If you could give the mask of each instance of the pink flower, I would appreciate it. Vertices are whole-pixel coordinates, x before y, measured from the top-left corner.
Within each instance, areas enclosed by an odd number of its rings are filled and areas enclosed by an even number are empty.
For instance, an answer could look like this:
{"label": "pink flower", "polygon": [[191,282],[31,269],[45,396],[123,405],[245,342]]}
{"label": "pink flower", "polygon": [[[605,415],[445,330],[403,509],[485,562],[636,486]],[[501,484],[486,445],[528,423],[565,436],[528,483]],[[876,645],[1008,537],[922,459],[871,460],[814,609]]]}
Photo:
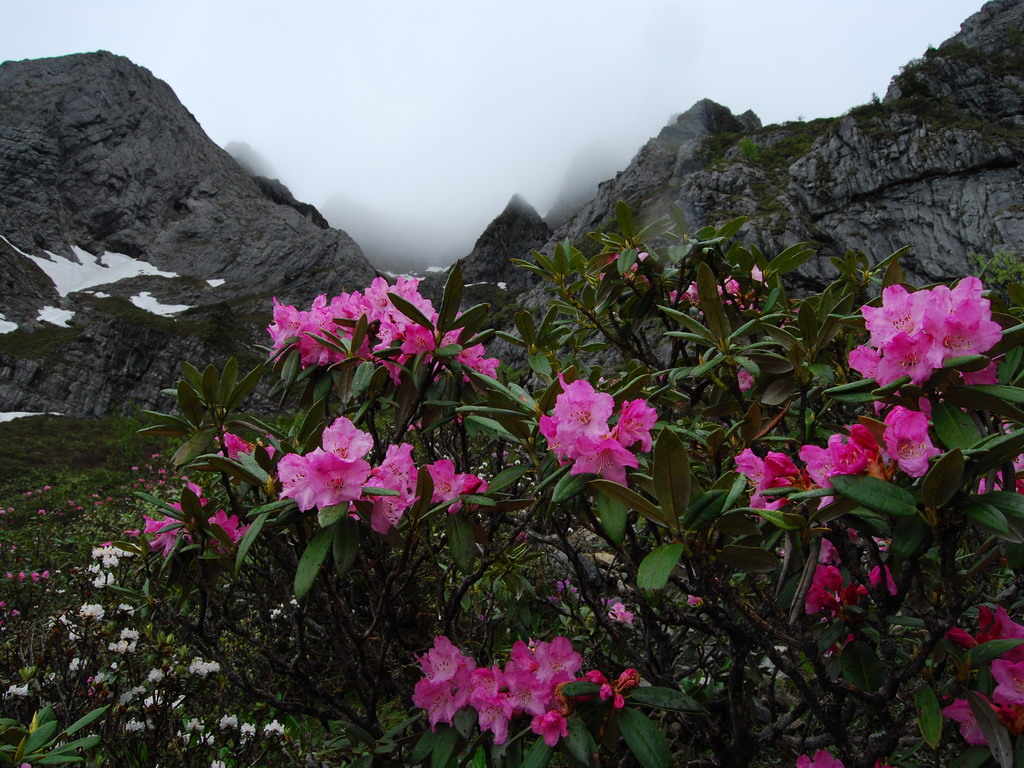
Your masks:
{"label": "pink flower", "polygon": [[614,621],[632,626],[634,618],[634,614],[627,609],[621,601],[617,601],[611,605],[608,612],[609,618]]}
{"label": "pink flower", "polygon": [[540,735],[548,746],[553,747],[557,744],[558,740],[568,736],[568,729],[567,722],[563,715],[557,710],[551,710],[541,715],[535,716],[531,722],[531,729],[535,734]]}
{"label": "pink flower", "polygon": [[232,542],[236,544],[244,535],[250,526],[246,525],[240,525],[240,521],[237,515],[228,516],[222,508],[215,515],[210,517],[207,521],[212,525],[216,525],[224,531]]}
{"label": "pink flower", "polygon": [[786,502],[781,498],[771,501],[762,495],[763,491],[771,488],[796,486],[802,484],[801,473],[788,456],[778,452],[769,452],[763,460],[758,457],[748,447],[736,457],[736,467],[754,486],[754,491],[751,495],[750,504],[752,508],[776,510]]}
{"label": "pink flower", "polygon": [[577,458],[569,472],[573,475],[591,473],[627,486],[626,467],[638,468],[638,458],[609,434],[598,438],[582,435],[576,439]]}
{"label": "pink flower", "polygon": [[324,450],[332,453],[343,459],[350,460],[364,457],[373,447],[373,440],[370,434],[358,429],[351,420],[345,417],[339,417],[328,427],[323,431],[322,444]]}
{"label": "pink flower", "polygon": [[652,447],[651,429],[657,421],[657,412],[641,398],[622,403],[619,420],[612,432],[613,437],[625,448],[631,448],[636,442],[640,442],[641,450],[645,452],[650,451]]}
{"label": "pink flower", "polygon": [[797,758],[796,764],[796,768],[845,768],[843,762],[833,756],[827,750],[819,750],[812,758],[805,754]]}
{"label": "pink flower", "polygon": [[966,699],[957,699],[950,705],[941,710],[942,715],[959,723],[961,735],[971,745],[987,745],[987,741]]}
{"label": "pink flower", "polygon": [[1013,662],[1003,659],[994,659],[991,664],[992,677],[998,684],[992,694],[992,700],[998,704],[1011,705],[1024,705],[1024,662]]}
{"label": "pink flower", "polygon": [[923,413],[910,410],[902,406],[895,406],[885,418],[886,429],[883,433],[883,437],[889,457],[895,459],[902,470],[911,477],[922,477],[928,470],[930,458],[942,452],[932,444],[928,433],[929,421]]}

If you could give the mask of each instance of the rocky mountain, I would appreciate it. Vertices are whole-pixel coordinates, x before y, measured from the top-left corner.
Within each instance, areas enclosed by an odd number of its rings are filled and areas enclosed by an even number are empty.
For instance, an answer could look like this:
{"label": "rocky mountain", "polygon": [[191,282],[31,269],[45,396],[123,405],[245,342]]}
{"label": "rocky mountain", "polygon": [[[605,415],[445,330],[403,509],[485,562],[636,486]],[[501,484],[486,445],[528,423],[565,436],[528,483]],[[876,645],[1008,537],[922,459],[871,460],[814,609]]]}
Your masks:
{"label": "rocky mountain", "polygon": [[245,353],[267,323],[272,294],[286,301],[309,302],[317,293],[362,287],[376,274],[347,233],[332,228],[313,206],[298,202],[279,181],[252,176],[208,138],[168,85],[123,57],[103,52],[0,64],[0,322],[0,411],[53,411],[95,416],[130,403],[152,408],[162,402],[159,390],[175,381],[177,359],[224,359],[229,338]]}
{"label": "rocky mountain", "polygon": [[[905,66],[894,78],[884,99],[852,109],[842,117],[764,126],[751,111],[738,115],[708,99],[698,102],[645,144],[626,169],[599,185],[597,195],[556,229],[542,251],[565,239],[585,249],[587,232],[614,226],[614,206],[620,199],[630,203],[642,224],[665,215],[673,203],[682,208],[692,229],[742,216],[750,217],[739,234],[771,255],[800,240],[816,246],[819,254],[794,278],[797,285],[819,285],[835,274],[828,258],[854,248],[878,260],[906,244],[913,248],[901,262],[915,281],[948,280],[979,269],[969,255],[1020,251],[1024,242],[1024,4],[1018,0],[991,0],[963,24],[959,34]],[[535,247],[523,240],[521,254]]]}

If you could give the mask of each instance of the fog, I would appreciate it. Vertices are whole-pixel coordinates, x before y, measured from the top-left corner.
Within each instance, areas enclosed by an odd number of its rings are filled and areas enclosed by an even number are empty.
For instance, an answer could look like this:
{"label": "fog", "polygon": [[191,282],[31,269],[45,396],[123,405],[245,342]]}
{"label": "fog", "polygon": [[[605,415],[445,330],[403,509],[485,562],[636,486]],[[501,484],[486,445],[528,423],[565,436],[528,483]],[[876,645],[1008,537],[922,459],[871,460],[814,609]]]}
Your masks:
{"label": "fog", "polygon": [[421,263],[444,263],[468,252],[483,229],[517,192],[544,215],[559,198],[615,174],[670,118],[706,96],[740,113],[751,108],[765,124],[838,115],[883,93],[902,65],[956,33],[960,23],[980,7],[981,0],[633,0],[629,3],[606,0],[405,0],[297,2],[180,0],[172,4],[126,0],[38,0],[7,4],[2,59],[36,58],[103,49],[126,56],[168,83],[214,141],[287,185],[298,199],[318,206],[333,224],[347,230],[370,254],[387,252]]}

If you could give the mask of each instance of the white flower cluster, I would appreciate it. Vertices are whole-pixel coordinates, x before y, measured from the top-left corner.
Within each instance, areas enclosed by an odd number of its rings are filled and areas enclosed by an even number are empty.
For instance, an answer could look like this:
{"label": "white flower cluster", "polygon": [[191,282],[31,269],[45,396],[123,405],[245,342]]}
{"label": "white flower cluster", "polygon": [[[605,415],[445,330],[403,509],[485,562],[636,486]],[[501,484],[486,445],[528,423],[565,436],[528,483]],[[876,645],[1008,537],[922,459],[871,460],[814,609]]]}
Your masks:
{"label": "white flower cluster", "polygon": [[237,729],[239,724],[237,716],[233,715],[226,715],[221,718],[219,724],[220,730]]}
{"label": "white flower cluster", "polygon": [[264,733],[269,736],[276,736],[281,737],[285,734],[284,726],[275,719],[271,722],[265,725],[263,729]]}
{"label": "white flower cluster", "polygon": [[212,661],[207,662],[197,657],[195,657],[188,668],[188,673],[206,678],[209,674],[219,672],[221,668],[218,662]]}
{"label": "white flower cluster", "polygon": [[13,684],[7,689],[6,697],[16,697],[20,698],[28,696],[29,691],[29,687],[27,683],[20,686]]}
{"label": "white flower cluster", "polygon": [[96,604],[83,604],[79,610],[79,616],[84,619],[94,619],[99,620],[103,618],[105,614],[105,611],[102,605]]}
{"label": "white flower cluster", "polygon": [[97,547],[92,550],[91,555],[94,560],[99,560],[104,568],[113,568],[117,566],[122,558],[127,558],[131,557],[135,554],[112,545],[108,545],[101,547]]}

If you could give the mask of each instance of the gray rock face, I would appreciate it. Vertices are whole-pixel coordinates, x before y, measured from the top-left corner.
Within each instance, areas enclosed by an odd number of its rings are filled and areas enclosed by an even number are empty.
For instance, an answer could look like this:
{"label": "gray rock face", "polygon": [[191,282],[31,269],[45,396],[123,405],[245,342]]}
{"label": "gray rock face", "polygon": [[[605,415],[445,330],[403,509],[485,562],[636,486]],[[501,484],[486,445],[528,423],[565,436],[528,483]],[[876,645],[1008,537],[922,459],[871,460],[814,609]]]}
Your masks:
{"label": "gray rock face", "polygon": [[641,149],[627,168],[599,186],[597,196],[557,229],[542,251],[549,252],[560,239],[580,245],[588,232],[614,226],[614,206],[620,199],[630,203],[640,224],[664,216],[673,202],[685,212],[691,230],[743,216],[750,217],[740,235],[770,256],[795,242],[808,241],[818,249],[818,256],[792,277],[796,288],[819,286],[836,274],[828,258],[854,248],[877,260],[908,244],[912,250],[901,262],[913,280],[924,281],[952,280],[969,272],[969,254],[1024,249],[1024,1],[993,0],[963,24],[961,32],[922,58],[909,63],[894,79],[884,101],[853,108],[845,117],[762,127],[752,112],[738,116],[709,100],[698,102]]}
{"label": "gray rock face", "polygon": [[502,213],[494,219],[477,240],[473,249],[463,262],[463,275],[466,283],[504,283],[509,291],[516,292],[532,284],[528,272],[513,265],[510,259],[527,259],[531,250],[543,247],[551,237],[552,231],[534,208],[524,199],[518,195],[514,195]]}
{"label": "gray rock face", "polygon": [[223,150],[213,144],[167,85],[125,58],[102,52],[49,59],[4,63],[0,69],[0,232],[20,249],[42,256],[43,249],[70,255],[73,244],[93,253],[112,251],[140,258],[177,274],[226,280],[218,296],[270,291],[288,299],[307,300],[321,292],[357,287],[374,275],[355,243],[343,232],[330,229],[312,206],[299,205],[281,184],[255,181]]}
{"label": "gray rock face", "polygon": [[[112,409],[168,406],[160,391],[176,382],[179,360],[221,362],[232,353],[254,360],[253,344],[265,341],[272,296],[305,305],[317,294],[363,287],[376,275],[347,233],[331,228],[314,207],[297,201],[279,181],[250,176],[228,153],[213,144],[166,84],[124,58],[103,52],[0,65],[0,237],[0,305],[0,313],[20,328],[0,336],[0,411],[55,411],[76,415],[101,415]],[[136,278],[101,287],[108,299],[74,293],[61,298],[44,272],[19,251],[46,258],[45,250],[75,260],[73,245],[95,254],[123,253],[180,276]],[[196,307],[173,318],[155,316],[129,304],[128,297],[147,290],[162,303]],[[37,320],[38,309],[46,304],[76,313],[68,329]],[[214,288],[207,280],[224,281]]]}

